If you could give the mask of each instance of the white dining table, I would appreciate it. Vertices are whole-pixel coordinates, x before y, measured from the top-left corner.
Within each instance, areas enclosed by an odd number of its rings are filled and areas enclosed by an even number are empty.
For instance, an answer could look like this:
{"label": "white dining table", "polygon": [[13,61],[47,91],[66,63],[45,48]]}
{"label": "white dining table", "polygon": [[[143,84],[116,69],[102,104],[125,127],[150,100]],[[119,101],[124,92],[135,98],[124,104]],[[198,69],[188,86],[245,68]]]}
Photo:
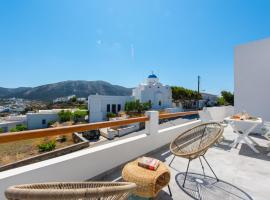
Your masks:
{"label": "white dining table", "polygon": [[258,145],[258,143],[253,139],[249,136],[256,128],[256,127],[261,125],[263,122],[261,118],[252,119],[248,119],[244,120],[236,119],[229,117],[228,117],[224,119],[226,121],[231,125],[233,129],[238,135],[238,136],[231,145],[231,147],[237,147],[238,144],[243,141],[256,153],[261,153],[256,149],[255,145]]}

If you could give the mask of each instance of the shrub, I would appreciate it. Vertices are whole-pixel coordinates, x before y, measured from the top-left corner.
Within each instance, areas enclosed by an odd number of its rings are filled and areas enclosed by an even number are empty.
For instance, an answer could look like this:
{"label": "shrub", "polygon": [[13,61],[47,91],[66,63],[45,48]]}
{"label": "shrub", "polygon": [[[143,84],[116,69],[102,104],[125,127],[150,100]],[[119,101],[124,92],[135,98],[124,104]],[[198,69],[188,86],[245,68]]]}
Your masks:
{"label": "shrub", "polygon": [[48,127],[50,127],[55,123],[57,122],[54,120],[53,121],[49,121],[48,123]]}
{"label": "shrub", "polygon": [[77,102],[77,97],[73,96],[75,97],[73,97],[69,100],[74,103],[75,102]]}
{"label": "shrub", "polygon": [[46,152],[54,150],[56,146],[56,142],[53,140],[49,141],[48,141],[38,145],[39,151],[40,152]]}
{"label": "shrub", "polygon": [[4,129],[2,128],[0,128],[0,133],[3,133],[4,131]]}
{"label": "shrub", "polygon": [[110,118],[116,117],[116,114],[111,112],[108,112],[107,115],[108,120]]}
{"label": "shrub", "polygon": [[71,120],[72,119],[72,115],[71,111],[67,111],[61,110],[58,114],[60,121],[61,122],[66,122]]}
{"label": "shrub", "polygon": [[56,140],[61,143],[68,141],[67,140],[67,136],[66,135],[63,135],[59,136]]}
{"label": "shrub", "polygon": [[125,107],[125,111],[129,113],[130,112],[135,112],[142,113],[144,111],[151,109],[152,105],[150,102],[141,103],[139,100],[134,100],[136,101],[130,101],[126,102]]}
{"label": "shrub", "polygon": [[88,114],[87,110],[76,110],[72,115],[73,120],[76,122],[77,122],[81,119],[84,119]]}
{"label": "shrub", "polygon": [[87,110],[88,108],[89,107],[85,104],[81,105],[79,105],[78,108],[82,110]]}
{"label": "shrub", "polygon": [[18,132],[22,131],[27,130],[27,129],[26,125],[20,124],[18,125],[16,125],[16,127],[10,129],[10,132]]}

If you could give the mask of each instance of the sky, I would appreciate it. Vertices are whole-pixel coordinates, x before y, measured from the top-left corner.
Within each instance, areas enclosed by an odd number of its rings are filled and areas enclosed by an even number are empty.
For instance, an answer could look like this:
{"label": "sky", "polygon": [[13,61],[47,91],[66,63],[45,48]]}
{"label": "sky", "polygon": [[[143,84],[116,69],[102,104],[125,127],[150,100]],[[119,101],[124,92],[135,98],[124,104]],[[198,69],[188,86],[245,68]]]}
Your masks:
{"label": "sky", "polygon": [[181,86],[192,89],[197,89],[197,76],[201,75],[201,90],[216,94],[223,90],[233,91],[234,80],[233,75],[234,46],[269,37],[270,33],[270,1],[266,0],[255,1],[251,0],[132,0],[84,0],[23,0],[0,0],[0,87],[6,87],[11,88],[25,86],[35,86],[68,80],[102,80],[127,87],[134,87],[144,80],[153,71],[159,78],[162,83],[170,85]]}

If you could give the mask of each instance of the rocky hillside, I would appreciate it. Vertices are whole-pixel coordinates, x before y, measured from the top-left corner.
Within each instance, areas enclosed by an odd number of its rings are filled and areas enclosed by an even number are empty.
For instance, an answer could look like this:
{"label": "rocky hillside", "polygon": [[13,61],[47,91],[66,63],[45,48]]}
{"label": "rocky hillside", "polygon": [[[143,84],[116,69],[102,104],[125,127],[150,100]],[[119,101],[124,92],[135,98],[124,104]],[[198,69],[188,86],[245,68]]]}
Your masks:
{"label": "rocky hillside", "polygon": [[103,95],[113,95],[118,96],[127,95],[131,95],[132,89],[116,85],[113,85],[107,82],[103,81],[65,81],[63,82],[48,84],[32,88],[30,87],[23,87],[11,89],[9,88],[0,88],[0,98],[8,98],[12,97],[21,98],[32,100],[50,101],[58,97],[62,97],[71,95],[75,94],[78,97],[88,97],[88,95],[97,93]]}

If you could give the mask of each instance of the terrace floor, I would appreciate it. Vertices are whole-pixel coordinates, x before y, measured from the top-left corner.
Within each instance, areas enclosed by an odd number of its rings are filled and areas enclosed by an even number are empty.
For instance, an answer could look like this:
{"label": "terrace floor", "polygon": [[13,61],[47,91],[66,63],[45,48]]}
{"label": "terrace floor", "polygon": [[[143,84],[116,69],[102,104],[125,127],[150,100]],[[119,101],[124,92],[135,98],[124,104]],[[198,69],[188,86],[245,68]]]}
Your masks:
{"label": "terrace floor", "polygon": [[[261,145],[257,148],[262,153],[258,154],[254,153],[246,144],[240,144],[237,149],[233,148],[229,146],[237,136],[229,125],[224,131],[224,139],[220,144],[213,147],[207,152],[205,156],[214,170],[220,180],[218,183],[213,177],[213,175],[205,163],[206,178],[203,177],[203,174],[199,159],[194,160],[190,164],[190,168],[185,188],[182,188],[183,180],[188,161],[187,159],[176,157],[170,168],[171,176],[170,186],[172,193],[172,197],[169,197],[168,188],[164,188],[155,199],[165,200],[170,199],[178,200],[201,199],[214,200],[218,199],[241,200],[264,200],[269,199],[270,193],[270,157],[266,157],[267,149],[267,141],[255,135],[252,137]],[[123,166],[119,166],[91,180],[96,180],[117,181],[121,180],[121,173]],[[154,157],[169,164],[173,156],[170,154],[168,145],[161,148],[151,153],[148,156]],[[203,183],[197,183],[197,179],[203,179]]]}

